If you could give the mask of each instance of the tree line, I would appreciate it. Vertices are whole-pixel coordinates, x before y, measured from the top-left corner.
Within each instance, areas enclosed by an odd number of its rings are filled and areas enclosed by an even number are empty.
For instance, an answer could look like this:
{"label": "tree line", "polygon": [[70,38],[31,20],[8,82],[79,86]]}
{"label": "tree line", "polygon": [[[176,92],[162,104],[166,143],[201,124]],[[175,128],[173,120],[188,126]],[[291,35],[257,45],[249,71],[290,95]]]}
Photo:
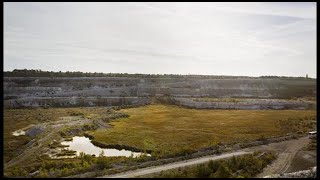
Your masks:
{"label": "tree line", "polygon": [[70,71],[63,72],[61,71],[57,72],[51,71],[43,71],[39,69],[30,69],[32,70],[24,69],[15,69],[12,71],[3,71],[4,77],[126,77],[147,78],[207,78],[224,79],[228,78],[228,79],[232,78],[236,79],[237,78],[253,78],[251,79],[260,78],[278,78],[303,79],[307,79],[304,77],[297,77],[275,76],[262,76],[258,77],[240,76],[215,75],[204,75],[190,74],[186,75],[178,74],[143,74],[137,73],[133,74],[125,73],[111,73],[93,72],[95,73],[90,72]]}

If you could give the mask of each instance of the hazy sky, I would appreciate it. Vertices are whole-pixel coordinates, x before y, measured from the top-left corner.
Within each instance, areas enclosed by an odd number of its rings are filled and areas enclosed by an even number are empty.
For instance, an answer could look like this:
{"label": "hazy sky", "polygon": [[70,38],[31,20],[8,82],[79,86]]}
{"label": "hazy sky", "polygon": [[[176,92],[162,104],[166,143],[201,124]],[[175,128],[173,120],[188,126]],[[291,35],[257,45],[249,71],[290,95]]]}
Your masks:
{"label": "hazy sky", "polygon": [[281,3],[236,3],[232,2],[226,3],[155,3],[132,3],[24,3],[4,3],[4,71],[23,68],[62,71],[107,72],[169,74],[203,74],[226,75],[243,75],[254,76],[267,75],[304,76],[308,74],[312,77],[316,77],[316,3],[285,2]]}

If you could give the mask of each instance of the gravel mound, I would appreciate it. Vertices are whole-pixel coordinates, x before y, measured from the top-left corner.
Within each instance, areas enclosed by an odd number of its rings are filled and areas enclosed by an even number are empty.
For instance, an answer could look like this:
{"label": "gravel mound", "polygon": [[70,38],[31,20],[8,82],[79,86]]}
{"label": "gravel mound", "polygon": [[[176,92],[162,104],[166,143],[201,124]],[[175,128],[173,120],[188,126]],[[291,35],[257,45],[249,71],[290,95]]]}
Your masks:
{"label": "gravel mound", "polygon": [[43,132],[45,128],[42,126],[34,126],[30,128],[26,131],[25,135],[26,134],[28,136],[34,137],[35,136],[42,133]]}

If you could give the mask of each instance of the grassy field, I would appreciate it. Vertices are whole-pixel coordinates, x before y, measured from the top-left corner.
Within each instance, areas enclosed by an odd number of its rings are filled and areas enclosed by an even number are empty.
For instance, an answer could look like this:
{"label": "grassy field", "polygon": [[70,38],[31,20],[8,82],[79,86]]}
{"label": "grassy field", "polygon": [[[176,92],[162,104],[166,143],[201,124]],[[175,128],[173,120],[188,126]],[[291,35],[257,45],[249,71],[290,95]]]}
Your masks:
{"label": "grassy field", "polygon": [[[290,132],[299,133],[304,133],[314,128],[311,119],[315,120],[316,111],[312,110],[283,110],[279,111],[273,110],[201,110],[181,108],[176,106],[164,105],[149,105],[143,107],[124,109],[117,111],[129,115],[129,117],[111,121],[112,128],[98,130],[89,132],[93,136],[96,141],[106,144],[117,144],[135,147],[141,149],[159,151],[152,157],[172,155],[176,155],[182,152],[188,152],[196,150],[202,147],[207,147],[221,143],[246,142],[267,137],[284,135]],[[6,163],[26,148],[26,144],[33,138],[26,136],[13,136],[11,132],[30,126],[28,125],[57,121],[70,116],[80,116],[83,118],[109,120],[110,112],[107,108],[99,107],[93,108],[75,108],[23,109],[4,109],[4,159]],[[39,158],[40,154],[35,154],[29,157],[28,164],[20,164],[7,171],[9,176],[15,177],[22,172],[29,172],[41,166],[51,160],[44,159]],[[69,160],[52,160],[55,162],[73,163],[71,169],[76,165],[78,170],[69,172],[64,166],[59,166],[55,167],[57,175],[53,173],[52,177],[57,177],[63,174],[76,174],[77,172],[88,171],[96,166],[97,162],[90,162],[88,166],[83,164],[78,167],[79,159]],[[44,177],[49,173],[50,168],[45,167],[40,172],[45,174]],[[124,157],[114,158],[114,162],[126,161]],[[109,157],[107,161],[111,162]]]}
{"label": "grassy field", "polygon": [[[119,110],[122,112],[129,114],[130,117],[116,120],[112,122],[113,128],[91,132],[95,140],[107,144],[121,144],[143,149],[160,151],[161,154],[170,154],[183,151],[194,150],[204,147],[214,145],[220,142],[226,143],[243,142],[247,142],[258,139],[284,135],[290,132],[296,132],[301,123],[307,122],[311,119],[315,119],[316,111],[310,110],[216,110],[200,110],[180,108],[176,106],[156,105],[150,105],[143,107]],[[305,132],[313,128],[306,123],[307,127],[303,127]]]}

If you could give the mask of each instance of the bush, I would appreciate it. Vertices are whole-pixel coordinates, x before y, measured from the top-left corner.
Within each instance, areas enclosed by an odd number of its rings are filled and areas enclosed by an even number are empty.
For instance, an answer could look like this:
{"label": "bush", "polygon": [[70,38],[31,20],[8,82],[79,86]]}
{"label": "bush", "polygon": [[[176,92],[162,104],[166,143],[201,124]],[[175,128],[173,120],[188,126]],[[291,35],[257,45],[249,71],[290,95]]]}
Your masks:
{"label": "bush", "polygon": [[222,162],[219,167],[217,171],[215,173],[211,174],[210,178],[211,177],[222,178],[227,178],[231,177],[231,173],[229,169],[226,164],[227,163]]}
{"label": "bush", "polygon": [[8,170],[8,176],[11,177],[24,177],[28,176],[28,174],[26,170],[20,167],[13,167],[12,169]]}
{"label": "bush", "polygon": [[84,156],[84,160],[89,163],[92,163],[94,158],[93,159],[92,155],[85,154]]}
{"label": "bush", "polygon": [[84,114],[80,112],[72,112],[71,111],[70,116],[80,116],[84,117]]}
{"label": "bush", "polygon": [[111,163],[109,162],[108,158],[104,156],[104,151],[101,151],[101,152],[97,160],[97,164],[99,169],[106,169],[111,167]]}
{"label": "bush", "polygon": [[49,176],[48,171],[45,169],[41,169],[39,173],[36,177],[41,178],[48,178]]}
{"label": "bush", "polygon": [[66,176],[70,174],[70,170],[69,169],[65,167],[66,168],[63,168],[61,172],[62,174],[62,176]]}
{"label": "bush", "polygon": [[199,165],[198,165],[196,169],[195,176],[198,178],[205,178],[209,177],[212,172],[210,168],[206,165],[205,164],[201,164]]}
{"label": "bush", "polygon": [[214,178],[230,178],[241,177],[248,178],[253,177],[257,174],[261,172],[263,168],[273,161],[276,157],[274,153],[267,153],[261,154],[261,152],[257,152],[257,153],[246,155],[235,157],[234,155],[232,158],[215,161],[210,161],[207,163],[189,167],[181,168],[169,171],[165,171],[156,177],[168,177],[166,178],[184,177],[207,178],[207,177]]}
{"label": "bush", "polygon": [[220,165],[218,161],[216,161],[210,160],[208,164],[208,166],[211,170],[213,174],[215,172],[218,170],[219,166]]}

